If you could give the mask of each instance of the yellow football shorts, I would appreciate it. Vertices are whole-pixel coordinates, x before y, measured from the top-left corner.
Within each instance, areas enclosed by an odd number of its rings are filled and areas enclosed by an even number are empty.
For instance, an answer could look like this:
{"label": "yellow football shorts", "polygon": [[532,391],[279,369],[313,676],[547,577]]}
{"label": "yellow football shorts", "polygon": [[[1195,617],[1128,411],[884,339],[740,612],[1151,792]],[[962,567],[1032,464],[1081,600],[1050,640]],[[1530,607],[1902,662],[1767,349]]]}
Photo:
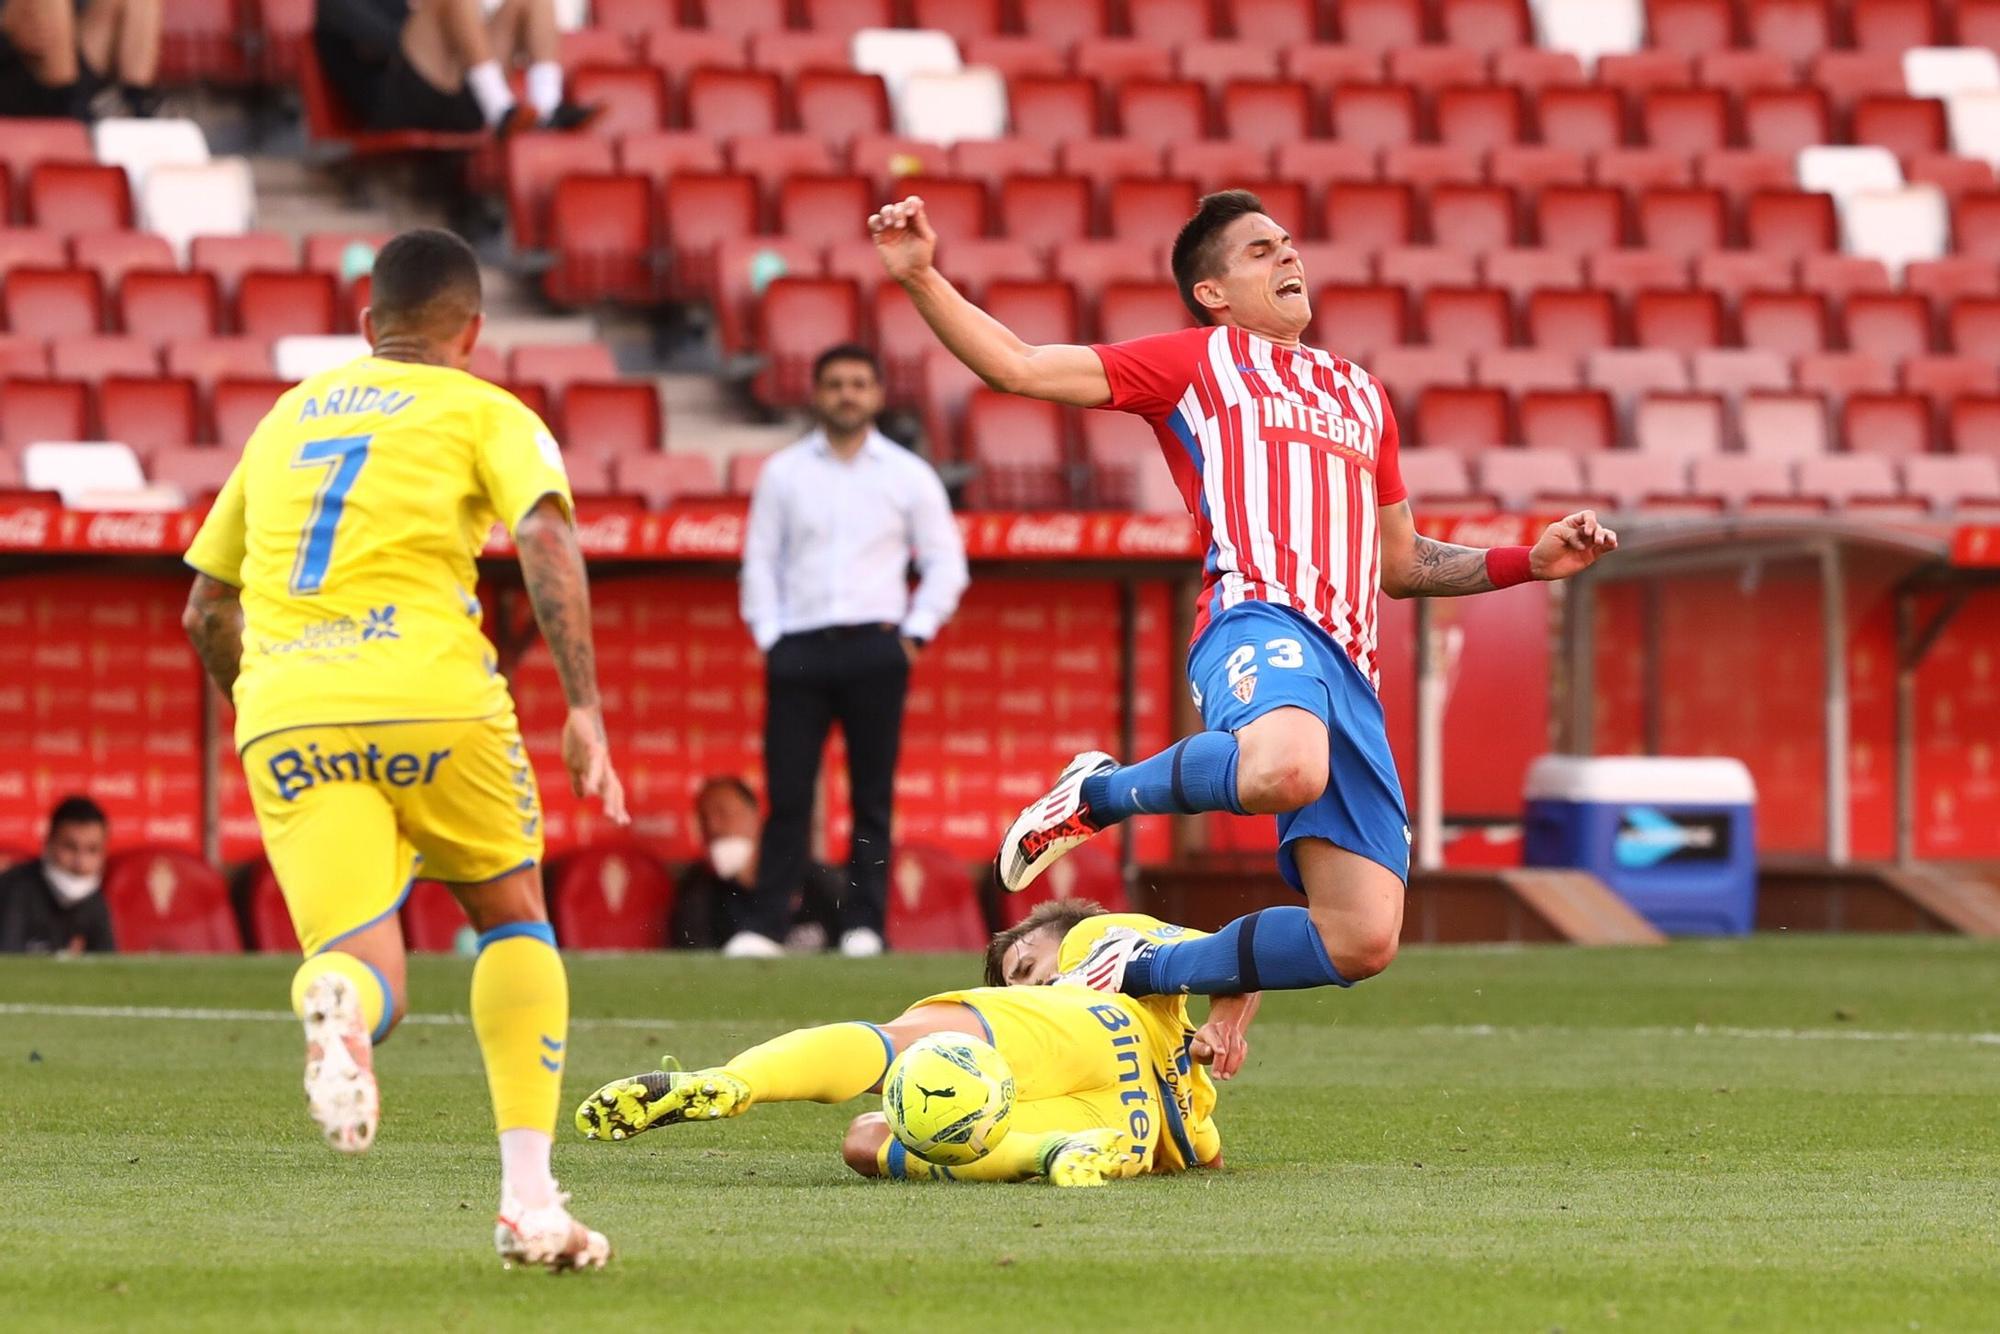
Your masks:
{"label": "yellow football shorts", "polygon": [[512,709],[482,719],[300,726],[269,734],[246,746],[241,759],[262,837],[304,952],[309,956],[398,910],[416,874],[448,883],[481,883],[541,860],[544,844],[538,788]]}
{"label": "yellow football shorts", "polygon": [[1144,1028],[1129,998],[1068,985],[971,989],[934,995],[919,1003],[957,1003],[972,1009],[985,1024],[987,1040],[1006,1058],[1016,1080],[1016,1108],[1010,1134],[1114,1128],[1126,1131],[1143,1148],[1142,1170],[1150,1170],[1163,1122],[1159,1088]]}

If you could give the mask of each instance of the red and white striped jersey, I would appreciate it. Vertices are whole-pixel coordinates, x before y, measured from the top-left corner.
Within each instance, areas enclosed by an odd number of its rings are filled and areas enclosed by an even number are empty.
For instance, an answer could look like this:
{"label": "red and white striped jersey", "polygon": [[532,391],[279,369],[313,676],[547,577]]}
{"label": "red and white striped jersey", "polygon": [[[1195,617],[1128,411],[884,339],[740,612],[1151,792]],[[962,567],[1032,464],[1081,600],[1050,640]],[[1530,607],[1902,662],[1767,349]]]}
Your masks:
{"label": "red and white striped jersey", "polygon": [[1405,500],[1398,455],[1398,433],[1386,392],[1374,376],[1343,359],[1310,347],[1285,347],[1237,328],[1195,328],[1097,347],[1113,393],[1107,408],[1139,415],[1151,423],[1208,550],[1195,631],[1197,638],[1214,615],[1245,600],[1291,607],[1324,628],[1371,680],[1375,680],[1380,552],[1378,507]]}

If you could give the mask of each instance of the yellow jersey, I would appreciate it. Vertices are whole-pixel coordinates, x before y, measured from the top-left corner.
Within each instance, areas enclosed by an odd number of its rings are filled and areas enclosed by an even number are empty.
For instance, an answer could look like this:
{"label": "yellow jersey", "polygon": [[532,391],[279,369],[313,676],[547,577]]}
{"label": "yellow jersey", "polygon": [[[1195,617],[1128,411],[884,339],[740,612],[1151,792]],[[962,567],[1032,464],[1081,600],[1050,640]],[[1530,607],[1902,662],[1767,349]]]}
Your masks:
{"label": "yellow jersey", "polygon": [[233,691],[238,749],[273,731],[302,725],[479,718],[512,707],[495,653],[482,631],[475,560],[497,518],[511,531],[545,495],[573,504],[556,440],[541,420],[509,392],[459,370],[370,357],[309,378],[284,394],[256,429],[184,558],[194,569],[241,589],[244,629],[241,669]]}
{"label": "yellow jersey", "polygon": [[[1154,1075],[1160,1086],[1160,1100],[1167,1124],[1159,1138],[1155,1170],[1176,1170],[1214,1163],[1221,1153],[1221,1137],[1213,1119],[1217,1094],[1206,1067],[1193,1062],[1188,1048],[1196,1030],[1190,1022],[1184,995],[1123,997],[1139,1014]],[[1125,927],[1158,944],[1201,937],[1207,933],[1173,925],[1151,916],[1127,913],[1098,915],[1084,920],[1066,934],[1059,949],[1058,969],[1065,972],[1080,965],[1098,940],[1111,928]]]}

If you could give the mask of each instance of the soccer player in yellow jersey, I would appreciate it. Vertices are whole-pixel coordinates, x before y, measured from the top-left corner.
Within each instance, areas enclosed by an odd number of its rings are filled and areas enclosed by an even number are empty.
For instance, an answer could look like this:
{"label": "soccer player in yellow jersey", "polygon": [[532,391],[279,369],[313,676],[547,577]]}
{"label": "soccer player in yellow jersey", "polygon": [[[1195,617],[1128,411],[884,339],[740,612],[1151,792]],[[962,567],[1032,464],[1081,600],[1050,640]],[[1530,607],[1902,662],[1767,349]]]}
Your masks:
{"label": "soccer player in yellow jersey", "polygon": [[562,458],[546,426],[510,393],[465,373],[483,322],[479,269],[469,246],[448,232],[418,229],[393,238],[377,255],[363,327],[373,354],[292,387],[257,428],[185,557],[197,573],[183,622],[209,674],[237,708],[236,741],[264,842],[306,957],[292,983],[293,1006],[304,1022],[308,1108],[334,1149],[358,1154],[373,1142],[379,1106],[371,1052],[406,1012],[404,946],[396,913],[417,873],[448,884],[480,935],[470,1008],[496,1114],[504,1176],[496,1242],[504,1260],[560,1268],[603,1265],[609,1243],[571,1218],[549,1167],[567,1040],[568,984],[544,907],[540,800],[505,680],[480,625],[475,559],[497,518],[513,534],[528,594],[569,704],[561,745],[573,788],[622,824],[629,818],[608,749],[596,680],[588,590]]}
{"label": "soccer player in yellow jersey", "polygon": [[588,1138],[622,1139],[657,1126],[740,1115],[756,1103],[791,1101],[841,1102],[878,1090],[889,1065],[910,1042],[933,1033],[967,1034],[989,1041],[1007,1059],[1016,1079],[1016,1105],[1008,1133],[986,1157],[967,1165],[944,1168],[911,1155],[891,1135],[881,1113],[865,1113],[849,1125],[842,1158],[861,1175],[934,1180],[1020,1181],[1044,1177],[1061,1186],[1095,1186],[1120,1177],[1220,1166],[1222,1154],[1211,1075],[1228,1080],[1240,1068],[1257,996],[1214,997],[1207,1024],[1193,1028],[1182,997],[1107,995],[1053,979],[1082,962],[1097,941],[1115,926],[1161,942],[1200,934],[1137,914],[1107,914],[1095,903],[1061,900],[1041,905],[1018,926],[996,936],[987,953],[986,986],[928,996],[885,1025],[851,1022],[797,1030],[750,1049],[712,1070],[644,1074],[605,1085],[578,1108],[577,1127]]}

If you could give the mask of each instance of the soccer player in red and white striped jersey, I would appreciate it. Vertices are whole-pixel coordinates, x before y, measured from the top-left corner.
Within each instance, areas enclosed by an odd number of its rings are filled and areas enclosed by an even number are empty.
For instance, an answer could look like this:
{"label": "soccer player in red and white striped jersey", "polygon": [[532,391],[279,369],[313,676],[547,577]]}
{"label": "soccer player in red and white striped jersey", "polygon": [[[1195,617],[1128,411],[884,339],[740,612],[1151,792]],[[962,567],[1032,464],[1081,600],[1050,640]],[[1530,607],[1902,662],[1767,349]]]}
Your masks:
{"label": "soccer player in red and white striped jersey", "polygon": [[1399,473],[1397,426],[1381,383],[1350,361],[1300,342],[1312,314],[1301,259],[1289,236],[1248,191],[1206,196],[1173,244],[1172,274],[1199,327],[1104,346],[1028,345],[957,292],[933,265],[937,238],[917,196],[886,207],[868,220],[884,264],[946,347],[993,388],[1068,405],[1132,412],[1150,422],[1208,548],[1188,675],[1207,729],[1131,766],[1098,751],[1080,755],[1007,832],[997,863],[1004,887],[1017,891],[1090,835],[1134,814],[1221,811],[1278,816],[1281,872],[1308,905],[1253,913],[1208,938],[1163,944],[1111,936],[1071,978],[1108,991],[1227,993],[1353,983],[1382,971],[1397,952],[1409,855],[1409,826],[1376,692],[1376,596],[1453,596],[1577,574],[1618,544],[1587,510],[1551,526],[1534,546],[1474,550],[1418,535]]}

